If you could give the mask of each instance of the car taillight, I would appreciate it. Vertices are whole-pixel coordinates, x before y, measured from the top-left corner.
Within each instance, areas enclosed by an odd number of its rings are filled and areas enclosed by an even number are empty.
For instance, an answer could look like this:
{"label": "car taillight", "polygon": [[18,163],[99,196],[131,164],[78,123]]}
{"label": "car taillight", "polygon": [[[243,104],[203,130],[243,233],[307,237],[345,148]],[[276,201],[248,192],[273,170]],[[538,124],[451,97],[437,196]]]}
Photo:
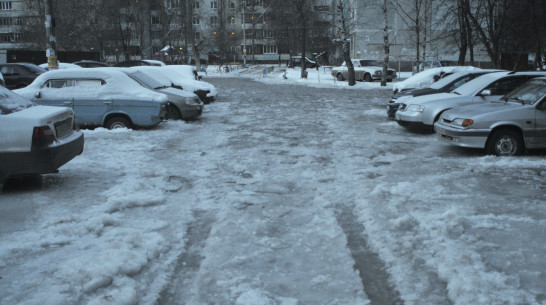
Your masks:
{"label": "car taillight", "polygon": [[34,127],[32,140],[33,146],[43,146],[48,145],[54,142],[55,141],[55,137],[53,132],[49,126],[42,126],[40,127]]}

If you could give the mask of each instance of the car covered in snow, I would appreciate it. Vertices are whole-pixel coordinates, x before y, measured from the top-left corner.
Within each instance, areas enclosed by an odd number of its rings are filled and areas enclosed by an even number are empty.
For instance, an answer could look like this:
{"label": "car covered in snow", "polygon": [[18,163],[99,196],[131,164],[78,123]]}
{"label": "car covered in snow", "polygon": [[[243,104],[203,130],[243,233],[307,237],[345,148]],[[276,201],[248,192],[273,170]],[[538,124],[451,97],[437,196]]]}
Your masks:
{"label": "car covered in snow", "polygon": [[471,105],[455,108],[444,112],[434,126],[439,139],[450,144],[463,147],[482,148],[489,154],[504,156],[520,155],[526,148],[546,148],[546,78],[542,77],[528,81],[520,87],[506,95],[497,102]]}
{"label": "car covered in snow", "polygon": [[163,83],[170,83],[172,87],[194,93],[200,98],[203,103],[207,104],[216,100],[218,94],[215,86],[207,82],[195,80],[194,72],[196,68],[186,65],[169,65],[164,67],[148,66],[136,66],[132,68],[145,73]]}
{"label": "car covered in snow", "polygon": [[27,87],[16,91],[19,94],[41,105],[71,107],[78,118],[78,122],[83,126],[102,126],[109,129],[118,128],[151,127],[160,123],[166,115],[167,101],[167,96],[144,87],[121,71],[110,68],[95,68],[93,69],[63,69],[50,71],[41,75]]}
{"label": "car covered in snow", "polygon": [[54,173],[62,166],[83,152],[84,142],[84,134],[77,129],[74,113],[70,108],[60,107],[39,106],[1,86],[0,88],[0,184],[10,177],[34,174],[43,174]]}
{"label": "car covered in snow", "polygon": [[117,68],[125,73],[144,87],[167,95],[168,101],[166,115],[166,119],[177,120],[192,120],[198,118],[202,114],[204,106],[203,103],[196,94],[171,87],[169,82],[160,82],[159,80],[155,79],[144,73],[133,68]]}
{"label": "car covered in snow", "polygon": [[[363,81],[370,82],[376,80],[381,80],[383,69],[382,64],[375,60],[369,59],[352,59],[351,61],[353,65],[355,73],[355,80],[359,81]],[[332,68],[331,73],[337,80],[342,81],[348,79],[348,69],[345,61],[341,66]],[[396,76],[396,70],[389,68],[387,71],[387,81],[392,81]]]}
{"label": "car covered in snow", "polygon": [[411,130],[422,131],[434,131],[433,125],[444,111],[457,107],[473,104],[496,101],[511,91],[515,89],[530,79],[542,76],[546,76],[546,72],[495,72],[480,76],[449,93],[441,93],[416,97],[412,98],[400,103],[400,106],[395,115],[395,119],[399,125]]}
{"label": "car covered in snow", "polygon": [[453,91],[462,85],[474,79],[475,78],[488,73],[497,72],[502,70],[487,70],[477,69],[475,70],[467,70],[451,74],[440,79],[436,82],[429,86],[424,88],[412,89],[407,90],[393,94],[393,95],[387,104],[387,117],[393,121],[395,118],[395,114],[401,102],[413,97],[448,92]]}

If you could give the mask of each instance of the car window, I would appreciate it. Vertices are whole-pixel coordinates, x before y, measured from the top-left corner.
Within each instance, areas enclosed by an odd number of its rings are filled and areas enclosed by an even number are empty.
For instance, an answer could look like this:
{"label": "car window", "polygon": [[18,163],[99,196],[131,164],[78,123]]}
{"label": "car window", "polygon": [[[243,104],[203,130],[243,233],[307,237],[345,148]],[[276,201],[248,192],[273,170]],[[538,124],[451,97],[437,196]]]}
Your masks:
{"label": "car window", "polygon": [[533,104],[546,96],[546,80],[531,80],[511,92],[504,97],[503,100],[507,101],[514,100],[526,104]]}
{"label": "car window", "polygon": [[374,60],[361,60],[360,63],[361,66],[379,66],[378,62]]}
{"label": "car window", "polygon": [[514,77],[506,77],[496,81],[491,84],[484,89],[490,89],[492,95],[503,95],[503,96],[507,94],[511,91],[523,84],[529,78],[526,76],[518,76]]}
{"label": "car window", "polygon": [[59,89],[57,88],[76,87],[89,88],[98,87],[106,84],[105,80],[85,79],[58,79],[56,80],[49,80],[45,83],[43,87],[52,88]]}
{"label": "car window", "polygon": [[14,74],[14,71],[13,66],[2,66],[1,70],[0,71],[2,74],[2,75],[6,76],[10,76]]}
{"label": "car window", "polygon": [[99,87],[106,84],[107,83],[103,80],[89,79],[84,79],[80,80],[75,80],[76,84],[75,85],[79,87],[91,88],[98,87]]}
{"label": "car window", "polygon": [[8,114],[22,110],[31,107],[36,105],[24,97],[23,97],[5,88],[0,86],[0,110],[2,115]]}

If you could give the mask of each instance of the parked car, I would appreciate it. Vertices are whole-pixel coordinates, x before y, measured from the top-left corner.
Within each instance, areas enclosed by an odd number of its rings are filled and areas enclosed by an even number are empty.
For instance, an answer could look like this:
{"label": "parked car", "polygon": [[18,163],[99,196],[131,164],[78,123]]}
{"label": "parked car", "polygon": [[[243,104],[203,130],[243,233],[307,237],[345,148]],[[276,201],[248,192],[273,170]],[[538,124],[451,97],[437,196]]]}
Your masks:
{"label": "parked car", "polygon": [[471,66],[453,66],[451,67],[435,68],[420,72],[404,80],[399,82],[393,83],[393,94],[397,94],[399,92],[409,91],[409,90],[425,88],[433,84],[437,81],[454,73],[479,69]]}
{"label": "parked car", "polygon": [[52,106],[65,106],[73,108],[80,124],[84,126],[103,126],[109,129],[117,128],[150,127],[159,124],[166,115],[167,96],[145,88],[124,73],[116,69],[108,68],[96,68],[92,69],[76,69],[54,70],[43,74],[27,87],[15,91],[38,104]]}
{"label": "parked car", "polygon": [[146,88],[167,95],[168,99],[166,114],[166,119],[175,120],[192,120],[201,116],[203,109],[203,103],[196,94],[179,89],[174,88],[170,86],[170,82],[162,83],[146,74],[133,68],[119,68],[130,77]]}
{"label": "parked car", "polygon": [[123,61],[118,63],[113,66],[118,67],[125,67],[144,66],[162,66],[162,65],[153,61],[147,60],[126,60],[128,61]]}
{"label": "parked car", "polygon": [[413,97],[448,92],[452,91],[464,84],[484,74],[495,72],[499,72],[502,70],[486,70],[478,69],[476,70],[467,70],[455,73],[441,79],[429,86],[424,88],[407,90],[402,92],[395,93],[391,98],[387,104],[387,117],[393,121],[395,118],[395,114],[401,102]]}
{"label": "parked car", "polygon": [[479,77],[463,85],[449,93],[441,93],[411,98],[401,104],[395,115],[395,119],[399,125],[411,130],[428,131],[434,131],[433,125],[444,111],[457,107],[472,104],[496,101],[528,80],[540,76],[546,76],[546,72],[494,72]]}
{"label": "parked car", "polygon": [[1,86],[0,88],[0,184],[10,177],[33,174],[41,174],[54,173],[62,166],[83,152],[84,142],[84,134],[77,129],[74,114],[70,108],[60,107],[39,106]]}
{"label": "parked car", "polygon": [[83,68],[91,68],[106,67],[110,67],[110,65],[106,63],[92,60],[82,60],[80,61],[74,62],[73,64],[77,65]]}
{"label": "parked car", "polygon": [[43,73],[48,71],[34,64],[30,63],[5,63],[0,65],[0,73],[4,76],[5,86],[9,89],[13,89],[26,87],[29,84],[37,77]]}
{"label": "parked car", "polygon": [[[375,60],[365,59],[351,59],[353,64],[355,72],[355,80],[359,81],[363,81],[370,82],[376,80],[381,80],[383,69],[382,64],[381,64]],[[332,68],[331,73],[337,80],[342,81],[348,79],[348,69],[345,61],[341,66],[336,67]],[[387,81],[392,81],[396,76],[396,70],[389,68],[387,72]]]}
{"label": "parked car", "polygon": [[546,148],[546,78],[540,77],[529,81],[520,87],[503,97],[500,101],[466,106],[452,109],[444,112],[434,126],[440,140],[450,144],[463,147],[482,148],[488,154],[504,156],[511,156],[521,154],[525,149],[540,148]]}
{"label": "parked car", "polygon": [[[289,61],[288,64],[289,67],[292,68],[299,66],[301,67],[302,65],[302,56],[292,56]],[[307,57],[305,57],[306,64],[306,68],[315,68],[319,67],[319,64],[315,61],[312,60]]]}
{"label": "parked car", "polygon": [[[146,67],[144,66],[132,67],[142,72],[163,83],[170,83],[172,87],[190,92],[196,94],[205,105],[214,101],[218,94],[216,88],[210,83],[203,81],[198,81],[194,79],[193,72],[185,65],[171,65],[164,67]],[[190,71],[191,76],[189,76],[188,71]]]}

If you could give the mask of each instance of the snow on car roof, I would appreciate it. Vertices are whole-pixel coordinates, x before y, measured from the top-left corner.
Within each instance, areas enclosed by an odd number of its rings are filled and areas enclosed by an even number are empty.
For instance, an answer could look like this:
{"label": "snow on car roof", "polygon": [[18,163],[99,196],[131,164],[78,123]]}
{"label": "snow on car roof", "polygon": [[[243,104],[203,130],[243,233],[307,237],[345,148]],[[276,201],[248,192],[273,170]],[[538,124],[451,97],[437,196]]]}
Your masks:
{"label": "snow on car roof", "polygon": [[[49,71],[39,76],[28,86],[24,88],[14,91],[28,98],[34,96],[35,92],[39,92],[46,81],[52,79],[98,79],[103,80],[107,83],[103,86],[86,89],[74,87],[74,94],[80,93],[84,90],[91,90],[97,99],[109,99],[113,98],[126,99],[128,98],[135,99],[161,101],[166,101],[167,97],[163,94],[155,92],[144,87],[121,71],[108,67],[103,68],[85,69],[62,69]],[[63,88],[62,92],[63,98],[70,91],[69,88]]]}
{"label": "snow on car roof", "polygon": [[194,80],[193,71],[191,77],[186,74],[188,67],[191,68],[190,66],[184,66],[179,65],[175,66],[156,67],[152,66],[137,66],[132,68],[147,74],[164,84],[179,86],[189,91],[202,90],[210,90],[210,94],[216,95],[216,91],[215,87],[211,84],[203,81],[198,81]]}
{"label": "snow on car roof", "polygon": [[428,69],[424,71],[418,73],[414,75],[403,81],[393,84],[393,91],[400,91],[404,89],[424,88],[429,86],[434,83],[434,76],[438,75],[442,72],[447,73],[453,73],[463,71],[480,69],[472,66],[450,66],[448,67],[443,67]]}
{"label": "snow on car roof", "polygon": [[15,93],[4,87],[0,86],[0,106],[1,114],[7,114],[19,111],[21,110],[36,105],[29,100]]}

